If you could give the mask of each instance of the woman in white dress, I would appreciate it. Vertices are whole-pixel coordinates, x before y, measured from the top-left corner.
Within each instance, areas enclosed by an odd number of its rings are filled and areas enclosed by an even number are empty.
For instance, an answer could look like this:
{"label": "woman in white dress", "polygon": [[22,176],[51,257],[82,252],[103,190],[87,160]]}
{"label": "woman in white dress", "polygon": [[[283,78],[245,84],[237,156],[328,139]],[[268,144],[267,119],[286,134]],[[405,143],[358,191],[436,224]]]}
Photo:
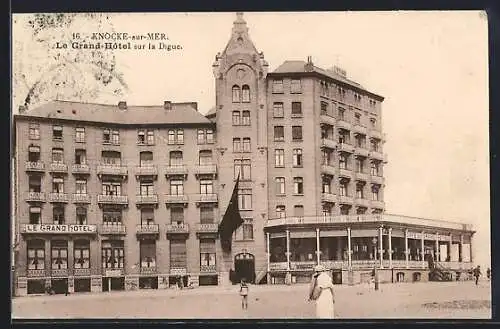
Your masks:
{"label": "woman in white dress", "polygon": [[332,279],[329,275],[327,270],[323,265],[319,265],[315,267],[315,273],[312,279],[309,293],[310,299],[315,300],[316,306],[316,318],[325,318],[334,319],[334,295]]}

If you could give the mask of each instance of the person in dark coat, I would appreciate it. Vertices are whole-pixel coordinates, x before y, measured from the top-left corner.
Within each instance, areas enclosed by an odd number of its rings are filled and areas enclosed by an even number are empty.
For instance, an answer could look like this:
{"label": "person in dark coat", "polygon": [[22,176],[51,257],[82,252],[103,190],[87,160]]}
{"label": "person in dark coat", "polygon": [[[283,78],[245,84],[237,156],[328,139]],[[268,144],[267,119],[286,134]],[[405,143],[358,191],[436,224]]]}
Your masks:
{"label": "person in dark coat", "polygon": [[489,268],[488,267],[486,273],[487,275],[487,279],[490,280],[491,276],[491,269]]}
{"label": "person in dark coat", "polygon": [[480,268],[479,264],[473,271],[473,274],[475,278],[475,284],[478,285],[478,281],[481,274]]}

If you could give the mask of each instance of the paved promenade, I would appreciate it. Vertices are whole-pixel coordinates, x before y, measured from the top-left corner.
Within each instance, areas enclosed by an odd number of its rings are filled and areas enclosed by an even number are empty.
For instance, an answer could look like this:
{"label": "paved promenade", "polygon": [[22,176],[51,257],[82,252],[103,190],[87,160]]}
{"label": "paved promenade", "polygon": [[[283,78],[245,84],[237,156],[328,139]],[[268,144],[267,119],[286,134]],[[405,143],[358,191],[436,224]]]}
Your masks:
{"label": "paved promenade", "polygon": [[[314,318],[314,304],[307,301],[307,285],[284,286],[280,285],[250,286],[249,307],[246,311],[241,310],[240,297],[238,293],[238,286],[224,287],[201,287],[191,290],[146,290],[108,293],[18,297],[13,299],[12,317],[16,319],[25,318],[49,319],[66,318],[78,318],[137,319],[146,318],[167,319],[250,318],[254,319],[287,318]],[[379,292],[365,285],[353,286],[342,285],[336,287],[336,300],[335,309],[336,317],[341,319],[374,318],[420,318],[463,319],[491,319],[491,289],[489,281],[482,281],[478,287],[471,281],[461,282],[381,284]]]}

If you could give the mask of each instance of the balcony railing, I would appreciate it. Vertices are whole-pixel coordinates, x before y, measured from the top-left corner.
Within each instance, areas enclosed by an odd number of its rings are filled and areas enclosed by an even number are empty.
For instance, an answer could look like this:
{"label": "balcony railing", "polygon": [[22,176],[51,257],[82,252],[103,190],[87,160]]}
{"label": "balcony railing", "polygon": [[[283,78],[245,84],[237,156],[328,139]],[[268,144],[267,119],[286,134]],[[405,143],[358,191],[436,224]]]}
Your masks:
{"label": "balcony railing", "polygon": [[387,221],[405,224],[434,227],[438,228],[460,230],[466,230],[466,224],[455,222],[445,221],[441,220],[429,219],[415,217],[395,215],[389,214],[383,214],[383,220]]}
{"label": "balcony railing", "polygon": [[126,166],[122,166],[117,164],[115,165],[101,165],[97,166],[97,174],[100,175],[109,175],[126,176],[128,175],[128,171]]}
{"label": "balcony railing", "polygon": [[381,176],[371,175],[371,179],[372,183],[381,184],[385,183],[384,182],[384,178]]}
{"label": "balcony railing", "polygon": [[361,198],[357,198],[356,197],[355,202],[358,206],[367,207],[371,206],[370,205],[370,201],[367,199]]}
{"label": "balcony railing", "polygon": [[201,265],[200,268],[200,272],[203,273],[213,273],[217,272],[217,270],[216,265]]}
{"label": "balcony railing", "polygon": [[156,274],[158,270],[157,271],[157,267],[153,266],[155,267],[140,267],[140,274],[143,275]]}
{"label": "balcony railing", "polygon": [[322,113],[321,115],[320,113],[320,121],[321,123],[325,123],[331,125],[335,125],[337,121],[335,117],[333,117],[327,114]]}
{"label": "balcony railing", "polygon": [[67,277],[69,272],[68,269],[51,269],[51,276],[56,277]]}
{"label": "balcony railing", "polygon": [[366,148],[357,146],[355,148],[355,154],[363,157],[367,157],[369,156],[369,152]]}
{"label": "balcony railing", "polygon": [[321,201],[324,202],[332,203],[336,203],[337,199],[336,195],[332,193],[322,193],[321,196]]}
{"label": "balcony railing", "polygon": [[189,234],[189,225],[186,223],[183,223],[179,224],[167,224],[166,227],[166,232],[169,234]]}
{"label": "balcony railing", "polygon": [[379,265],[380,263],[380,261],[376,260],[352,260],[352,268],[358,269],[363,268],[373,268]]}
{"label": "balcony railing", "polygon": [[166,171],[165,175],[167,176],[180,175],[186,176],[188,174],[188,170],[186,166],[184,165],[170,165],[172,166],[167,166],[165,167]]}
{"label": "balcony railing", "polygon": [[45,269],[28,269],[27,272],[27,276],[30,277],[43,277],[47,274],[46,273]]}
{"label": "balcony railing", "polygon": [[166,195],[165,196],[165,202],[168,204],[187,204],[189,200],[188,196],[186,195],[180,195],[168,194]]}
{"label": "balcony railing", "polygon": [[384,155],[383,153],[379,151],[375,151],[371,150],[369,153],[369,154],[371,158],[383,161],[384,159]]}
{"label": "balcony railing", "polygon": [[345,152],[352,153],[354,152],[354,148],[353,145],[346,143],[339,143],[338,145],[338,149]]}
{"label": "balcony railing", "polygon": [[417,261],[408,261],[408,268],[413,269],[422,269],[427,267],[427,262]]}
{"label": "balcony railing", "polygon": [[68,167],[66,164],[57,162],[59,163],[51,163],[49,168],[50,172],[61,173],[67,173],[68,169]]}
{"label": "balcony railing", "polygon": [[195,167],[195,175],[216,175],[217,173],[217,168],[216,164],[208,164],[204,165],[199,165]]}
{"label": "balcony railing", "polygon": [[159,232],[159,224],[138,224],[136,227],[136,233],[139,234],[158,234]]}
{"label": "balcony railing", "polygon": [[352,204],[353,202],[353,197],[349,196],[341,195],[339,195],[339,203],[346,204]]}
{"label": "balcony railing", "polygon": [[73,165],[72,166],[72,173],[75,174],[90,174],[90,166],[86,164],[75,164]]}
{"label": "balcony railing", "polygon": [[204,203],[217,203],[218,201],[218,195],[214,193],[210,193],[212,194],[198,194],[194,195],[194,200],[197,204]]}
{"label": "balcony railing", "polygon": [[91,271],[90,268],[75,268],[73,271],[74,276],[89,276],[91,275]]}
{"label": "balcony railing", "polygon": [[28,161],[26,162],[25,163],[25,169],[26,171],[37,172],[43,172],[45,171],[45,167],[43,162],[39,161],[33,162]]}
{"label": "balcony railing", "polygon": [[128,203],[128,197],[125,195],[98,195],[97,201],[101,204],[110,204],[127,205]]}
{"label": "balcony railing", "polygon": [[53,193],[49,193],[48,197],[48,201],[54,203],[67,203],[68,201],[68,194],[66,193],[59,193],[55,192]]}
{"label": "balcony railing", "polygon": [[113,234],[120,235],[125,235],[126,233],[126,226],[122,224],[102,224],[100,228],[100,234],[105,235],[115,235]]}
{"label": "balcony railing", "polygon": [[150,195],[137,195],[136,198],[136,203],[139,204],[158,204],[158,195],[154,194]]}
{"label": "balcony railing", "polygon": [[155,165],[144,165],[140,166],[136,166],[136,175],[139,176],[156,176],[157,174],[157,166]]}
{"label": "balcony railing", "polygon": [[334,166],[332,165],[327,165],[323,164],[322,166],[321,164],[321,171],[324,175],[325,174],[333,176],[336,174],[336,170]]}
{"label": "balcony railing", "polygon": [[366,127],[359,124],[354,124],[353,128],[354,132],[365,135],[367,135],[368,131],[368,129]]}
{"label": "balcony railing", "polygon": [[321,264],[327,268],[330,269],[337,269],[346,268],[348,267],[348,263],[347,261],[337,260],[321,260]]}
{"label": "balcony railing", "polygon": [[352,178],[352,171],[350,169],[346,169],[340,168],[339,171],[339,175],[340,177],[349,178],[349,179]]}
{"label": "balcony railing", "polygon": [[73,194],[73,203],[91,203],[91,196],[88,194]]}
{"label": "balcony railing", "polygon": [[360,172],[356,172],[355,175],[356,179],[362,181],[368,181],[369,179],[369,175],[366,173]]}
{"label": "balcony railing", "polygon": [[348,130],[351,130],[352,128],[352,127],[351,123],[348,122],[344,120],[340,120],[340,118],[337,122],[337,126],[340,128]]}
{"label": "balcony railing", "polygon": [[316,263],[316,261],[299,261],[295,262],[294,261],[290,262],[290,268],[293,270],[311,270],[315,267]]}
{"label": "balcony railing", "polygon": [[273,271],[287,270],[288,266],[287,267],[288,263],[286,262],[276,262],[274,263],[270,263],[270,270]]}
{"label": "balcony railing", "polygon": [[45,202],[46,198],[45,197],[45,193],[43,192],[28,192],[26,196],[26,201],[31,202]]}
{"label": "balcony railing", "polygon": [[337,146],[337,142],[335,140],[327,138],[322,138],[321,141],[321,147],[326,147],[332,149],[333,149]]}
{"label": "balcony railing", "polygon": [[199,233],[217,233],[218,231],[218,223],[197,223],[196,226],[196,232]]}
{"label": "balcony railing", "polygon": [[381,140],[383,139],[383,135],[380,131],[374,130],[370,130],[369,133],[370,137],[371,137]]}
{"label": "balcony railing", "polygon": [[384,203],[383,201],[375,200],[371,200],[370,202],[370,206],[373,208],[384,208]]}

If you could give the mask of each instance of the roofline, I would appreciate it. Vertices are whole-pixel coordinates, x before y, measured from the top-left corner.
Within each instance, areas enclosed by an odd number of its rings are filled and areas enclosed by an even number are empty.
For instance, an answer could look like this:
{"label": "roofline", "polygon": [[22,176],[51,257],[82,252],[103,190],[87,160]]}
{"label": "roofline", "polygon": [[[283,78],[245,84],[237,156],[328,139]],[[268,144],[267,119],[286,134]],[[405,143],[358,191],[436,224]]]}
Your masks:
{"label": "roofline", "polygon": [[345,87],[352,89],[362,94],[373,97],[375,99],[380,102],[383,102],[385,98],[382,96],[371,92],[364,89],[348,83],[344,81],[336,79],[330,76],[314,71],[310,72],[271,72],[266,75],[269,77],[286,77],[293,76],[291,77],[303,76],[308,76],[325,78]]}
{"label": "roofline", "polygon": [[119,123],[103,121],[90,121],[74,119],[58,118],[53,117],[49,118],[45,117],[34,116],[19,114],[15,114],[13,122],[15,127],[16,121],[28,121],[35,120],[43,122],[72,122],[86,124],[84,125],[102,126],[104,125],[112,127],[125,127],[129,128],[152,127],[190,127],[195,128],[200,127],[215,126],[215,123],[209,121],[207,122],[178,123]]}

